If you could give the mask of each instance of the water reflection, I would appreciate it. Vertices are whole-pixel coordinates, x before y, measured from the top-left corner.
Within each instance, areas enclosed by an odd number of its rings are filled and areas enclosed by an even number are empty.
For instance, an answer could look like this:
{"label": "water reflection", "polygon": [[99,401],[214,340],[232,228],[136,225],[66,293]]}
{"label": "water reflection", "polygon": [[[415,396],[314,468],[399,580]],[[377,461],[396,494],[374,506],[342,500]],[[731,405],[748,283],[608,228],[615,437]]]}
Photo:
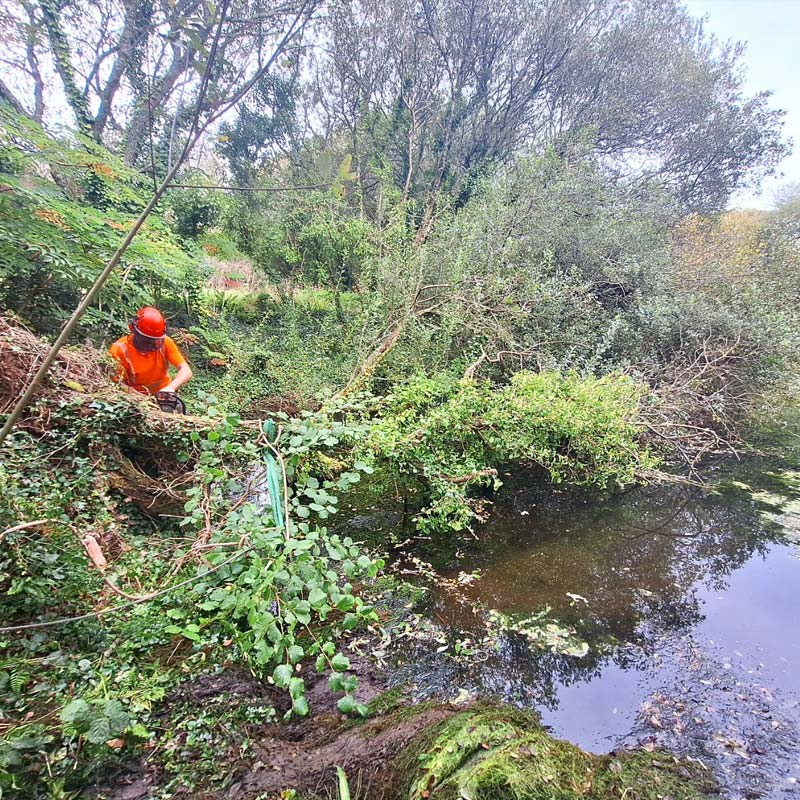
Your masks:
{"label": "water reflection", "polygon": [[[702,585],[713,591],[724,591],[728,576],[756,554],[765,554],[778,533],[765,527],[754,505],[745,497],[709,495],[693,488],[641,489],[595,501],[586,495],[566,492],[548,496],[540,489],[518,489],[478,533],[478,539],[426,554],[445,576],[479,569],[480,579],[463,589],[467,596],[489,607],[520,615],[548,605],[557,619],[575,626],[585,638],[597,642],[610,639],[644,646],[642,622],[647,619],[651,631],[679,630],[696,625],[704,616],[696,592]],[[454,624],[469,628],[474,619],[445,592],[436,595],[436,613]]]}
{"label": "water reflection", "polygon": [[[796,548],[797,534],[784,520],[800,518],[800,478],[793,483],[763,464],[736,467],[738,481],[717,492],[678,486],[641,488],[614,496],[515,485],[504,487],[490,521],[474,536],[453,536],[414,542],[414,554],[428,561],[451,582],[433,589],[430,614],[456,642],[467,635],[477,642],[485,635],[488,609],[523,618],[549,606],[548,617],[573,628],[591,647],[582,659],[540,650],[518,633],[506,632],[490,644],[455,658],[426,644],[401,654],[396,681],[415,683],[420,695],[454,696],[464,689],[537,709],[554,733],[594,752],[605,752],[615,746],[643,742],[702,759],[711,765],[729,794],[751,797],[779,797],[800,787],[800,638],[795,634],[800,607],[800,563]],[[477,579],[463,581],[464,574],[477,571]]]}
{"label": "water reflection", "polygon": [[[485,617],[474,608],[497,609],[512,616],[525,616],[549,606],[549,616],[573,628],[591,647],[583,659],[541,651],[515,632],[500,635],[496,646],[453,664],[426,650],[416,653],[426,677],[421,682],[431,694],[456,686],[495,694],[509,701],[554,712],[567,696],[566,687],[603,678],[602,700],[616,716],[623,707],[628,716],[639,701],[614,695],[628,693],[656,669],[663,670],[662,654],[680,646],[673,641],[705,623],[708,596],[726,593],[731,576],[755,557],[764,558],[781,535],[779,527],[767,523],[749,494],[741,492],[715,493],[683,486],[639,488],[611,496],[520,485],[506,487],[489,523],[477,531],[477,537],[452,537],[418,545],[416,551],[447,577],[456,578],[460,573],[478,571],[480,577],[464,586],[434,589],[430,615],[452,629],[478,638],[485,633]],[[630,673],[627,681],[619,678],[620,671]]]}

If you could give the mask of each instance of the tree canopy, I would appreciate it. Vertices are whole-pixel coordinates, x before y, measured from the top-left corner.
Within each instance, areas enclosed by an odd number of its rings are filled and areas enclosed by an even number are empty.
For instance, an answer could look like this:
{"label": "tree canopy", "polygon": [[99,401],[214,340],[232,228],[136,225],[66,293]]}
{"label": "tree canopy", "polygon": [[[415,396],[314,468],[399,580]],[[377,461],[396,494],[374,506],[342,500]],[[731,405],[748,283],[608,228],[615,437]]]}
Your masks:
{"label": "tree canopy", "polygon": [[[256,174],[285,163],[308,163],[308,155],[321,149],[351,156],[358,181],[367,194],[377,178],[389,177],[405,199],[417,200],[423,225],[447,192],[458,203],[469,197],[477,178],[525,152],[551,146],[564,156],[576,142],[587,143],[619,176],[661,180],[690,211],[721,209],[732,192],[772,171],[788,149],[781,135],[782,113],[771,106],[768,91],[749,96],[743,89],[742,46],[718,41],[676,0],[528,0],[522,4],[501,0],[332,0],[322,7],[321,0],[232,0],[203,111],[221,112],[245,83],[256,90],[222,120],[220,149],[237,181],[252,183]],[[211,0],[2,0],[0,22],[5,49],[0,97],[38,121],[61,121],[67,107],[79,129],[121,154],[128,165],[168,165],[189,118],[220,10]]]}

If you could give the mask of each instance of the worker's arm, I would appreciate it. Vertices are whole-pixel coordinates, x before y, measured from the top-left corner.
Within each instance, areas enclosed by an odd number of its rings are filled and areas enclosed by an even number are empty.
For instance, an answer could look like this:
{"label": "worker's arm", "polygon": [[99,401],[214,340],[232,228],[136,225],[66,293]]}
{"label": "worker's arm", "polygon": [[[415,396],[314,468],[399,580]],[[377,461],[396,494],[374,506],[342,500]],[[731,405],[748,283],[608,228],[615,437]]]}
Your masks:
{"label": "worker's arm", "polygon": [[193,372],[175,343],[170,337],[166,337],[165,342],[165,351],[168,361],[177,368],[178,372],[172,381],[160,391],[174,392],[187,383],[193,377]]}
{"label": "worker's arm", "polygon": [[161,390],[168,392],[175,392],[189,381],[194,376],[189,364],[184,362],[179,368],[177,373],[173,380]]}

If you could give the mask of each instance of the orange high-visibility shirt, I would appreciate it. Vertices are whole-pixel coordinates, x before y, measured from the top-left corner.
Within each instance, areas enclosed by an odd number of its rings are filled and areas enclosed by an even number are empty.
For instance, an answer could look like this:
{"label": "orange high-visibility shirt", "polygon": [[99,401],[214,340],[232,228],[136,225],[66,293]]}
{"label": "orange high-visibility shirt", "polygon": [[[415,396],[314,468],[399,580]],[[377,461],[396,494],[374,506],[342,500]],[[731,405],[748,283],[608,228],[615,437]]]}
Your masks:
{"label": "orange high-visibility shirt", "polygon": [[138,351],[133,344],[133,334],[121,338],[111,345],[109,352],[118,363],[117,379],[140,392],[151,395],[155,394],[169,384],[168,365],[180,368],[186,361],[173,340],[167,336],[159,350],[145,353]]}

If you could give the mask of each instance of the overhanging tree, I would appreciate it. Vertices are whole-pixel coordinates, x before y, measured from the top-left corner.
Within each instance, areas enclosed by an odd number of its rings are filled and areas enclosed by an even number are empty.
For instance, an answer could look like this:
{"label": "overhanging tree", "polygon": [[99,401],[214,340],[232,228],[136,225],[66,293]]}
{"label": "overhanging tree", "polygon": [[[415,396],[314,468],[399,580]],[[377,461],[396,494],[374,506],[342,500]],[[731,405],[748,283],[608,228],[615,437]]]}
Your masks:
{"label": "overhanging tree", "polygon": [[[47,113],[44,88],[51,68],[62,96],[71,110],[79,128],[98,141],[123,152],[127,164],[149,165],[149,137],[166,140],[173,155],[181,149],[171,141],[191,119],[192,103],[205,68],[215,28],[217,5],[209,0],[71,0],[3,0],[0,8],[3,36],[11,46],[4,60],[10,78],[0,86],[0,93],[10,103],[40,121]],[[247,0],[234,0],[205,97],[204,113],[224,108],[239,88],[261,72],[276,43],[302,8],[304,18],[282,50],[292,64],[304,47],[302,32],[318,2]]]}

